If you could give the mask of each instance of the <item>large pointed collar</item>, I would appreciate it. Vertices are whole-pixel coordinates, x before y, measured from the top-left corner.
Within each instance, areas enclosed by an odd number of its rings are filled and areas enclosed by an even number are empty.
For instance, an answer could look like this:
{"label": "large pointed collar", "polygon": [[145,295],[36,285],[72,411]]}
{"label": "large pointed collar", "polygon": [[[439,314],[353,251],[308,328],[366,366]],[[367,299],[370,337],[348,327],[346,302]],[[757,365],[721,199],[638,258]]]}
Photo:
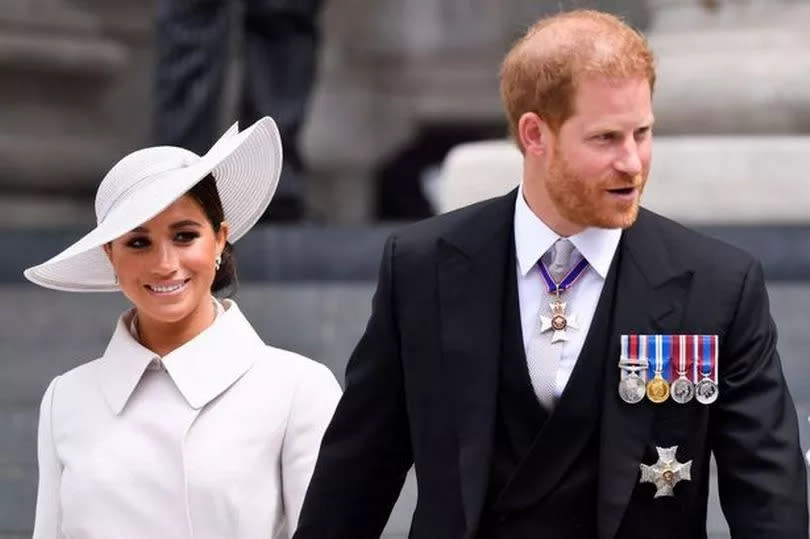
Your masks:
{"label": "large pointed collar", "polygon": [[[264,347],[264,343],[233,301],[225,300],[225,312],[216,318],[215,322],[193,339],[161,358],[166,370],[185,399],[192,408],[199,409],[218,396],[251,368],[256,356],[256,351]],[[99,363],[100,383],[103,392],[115,414],[120,414],[140,381],[144,372],[152,360],[158,358],[156,354],[139,343],[128,330],[134,311],[128,311],[119,318],[115,331]]]}
{"label": "large pointed collar", "polygon": [[[530,209],[523,196],[522,184],[518,191],[515,203],[514,226],[516,251],[519,270],[521,275],[526,276],[542,256],[561,237],[552,230]],[[608,229],[589,227],[568,238],[579,252],[602,279],[606,278],[622,234],[622,229]]]}

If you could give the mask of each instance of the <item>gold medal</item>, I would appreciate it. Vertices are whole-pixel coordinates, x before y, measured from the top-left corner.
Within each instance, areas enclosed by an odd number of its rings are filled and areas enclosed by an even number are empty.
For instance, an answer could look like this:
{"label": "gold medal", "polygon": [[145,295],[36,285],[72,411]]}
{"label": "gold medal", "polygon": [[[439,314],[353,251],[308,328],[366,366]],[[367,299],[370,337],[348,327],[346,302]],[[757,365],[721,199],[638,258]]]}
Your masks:
{"label": "gold medal", "polygon": [[664,402],[669,398],[670,390],[669,385],[659,372],[656,372],[655,377],[647,383],[646,393],[649,400],[655,403],[660,403]]}
{"label": "gold medal", "polygon": [[649,400],[654,403],[663,403],[669,398],[670,392],[670,387],[663,375],[664,370],[663,335],[654,335],[654,349],[650,354],[654,359],[655,370],[653,379],[648,382],[646,389],[646,393]]}

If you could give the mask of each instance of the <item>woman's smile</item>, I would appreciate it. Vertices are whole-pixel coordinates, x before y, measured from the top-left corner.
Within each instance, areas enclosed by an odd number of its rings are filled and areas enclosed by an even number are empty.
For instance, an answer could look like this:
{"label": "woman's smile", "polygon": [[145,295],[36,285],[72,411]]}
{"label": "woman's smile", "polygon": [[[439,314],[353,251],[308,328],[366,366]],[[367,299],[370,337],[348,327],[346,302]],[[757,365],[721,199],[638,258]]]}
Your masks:
{"label": "woman's smile", "polygon": [[147,284],[143,286],[153,294],[159,296],[165,296],[176,295],[182,292],[191,279],[169,281],[165,282]]}

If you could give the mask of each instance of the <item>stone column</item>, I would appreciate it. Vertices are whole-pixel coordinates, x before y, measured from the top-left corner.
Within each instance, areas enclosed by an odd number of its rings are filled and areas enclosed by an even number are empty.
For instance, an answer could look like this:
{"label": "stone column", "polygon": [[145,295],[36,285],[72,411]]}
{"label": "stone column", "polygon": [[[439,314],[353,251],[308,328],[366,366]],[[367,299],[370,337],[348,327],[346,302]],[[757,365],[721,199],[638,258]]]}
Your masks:
{"label": "stone column", "polygon": [[147,138],[148,116],[149,104],[150,2],[129,2],[118,0],[6,0],[0,13],[0,101],[0,212],[5,223],[49,225],[94,219],[86,200],[94,191],[101,176],[121,154],[138,146]]}
{"label": "stone column", "polygon": [[497,74],[503,55],[513,40],[541,15],[575,7],[592,7],[619,12],[636,25],[646,25],[647,15],[643,0],[584,0],[544,1],[519,0],[504,2],[497,0],[342,0],[329,2],[323,19],[325,34],[320,86],[315,95],[304,145],[318,180],[313,195],[323,212],[339,221],[361,221],[368,218],[373,187],[370,182],[371,168],[397,150],[413,136],[421,124],[448,124],[463,127],[503,123],[503,114],[499,96]]}

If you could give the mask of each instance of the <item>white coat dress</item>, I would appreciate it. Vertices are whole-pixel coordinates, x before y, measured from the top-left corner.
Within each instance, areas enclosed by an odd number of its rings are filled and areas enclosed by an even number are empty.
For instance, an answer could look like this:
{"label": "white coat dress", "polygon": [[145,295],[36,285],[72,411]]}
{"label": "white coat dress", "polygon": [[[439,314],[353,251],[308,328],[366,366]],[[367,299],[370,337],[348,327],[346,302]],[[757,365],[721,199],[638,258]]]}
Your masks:
{"label": "white coat dress", "polygon": [[294,353],[265,345],[233,301],[225,300],[225,311],[201,334],[162,358],[142,346],[128,330],[133,311],[123,314],[103,356],[55,378],[48,387],[41,405],[38,439],[39,479],[34,538],[109,539],[203,539],[288,537],[295,527],[323,435],[340,396],[340,388],[328,368]]}

